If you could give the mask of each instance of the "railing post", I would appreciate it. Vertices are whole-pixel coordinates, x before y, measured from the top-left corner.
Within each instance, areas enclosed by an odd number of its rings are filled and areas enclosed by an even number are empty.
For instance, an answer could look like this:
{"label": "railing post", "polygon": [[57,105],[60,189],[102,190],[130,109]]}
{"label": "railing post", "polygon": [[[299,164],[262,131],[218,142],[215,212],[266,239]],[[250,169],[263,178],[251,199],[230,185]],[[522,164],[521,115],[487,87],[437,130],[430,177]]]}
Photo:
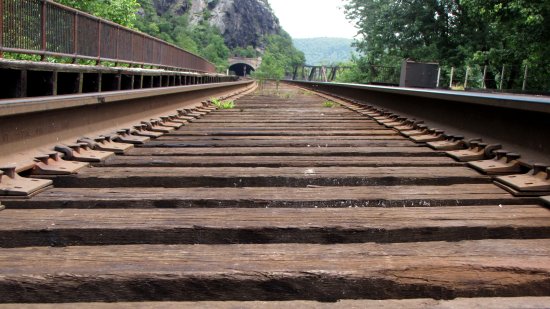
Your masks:
{"label": "railing post", "polygon": [[73,52],[74,56],[72,62],[72,63],[76,63],[78,56],[78,26],[79,16],[78,12],[75,12],[74,14],[73,27]]}
{"label": "railing post", "polygon": [[165,65],[164,64],[164,44],[159,44],[160,46],[160,56],[159,60],[160,60],[158,65],[161,66]]}
{"label": "railing post", "polygon": [[468,82],[470,68],[468,65],[466,68],[465,78],[464,87],[465,91],[466,90]]}
{"label": "railing post", "polygon": [[[145,46],[148,44],[146,43],[148,38],[144,35],[142,35],[143,37],[142,43],[143,42],[141,49],[142,57],[141,65],[138,67],[144,68],[145,63],[147,58],[147,54],[144,50],[144,46]],[[133,47],[132,50],[132,56],[135,60],[135,51]],[[132,40],[132,47],[133,45],[133,38]]]}
{"label": "railing post", "polygon": [[101,62],[101,47],[102,49],[101,42],[101,36],[102,38],[101,31],[102,29],[101,24],[101,20],[98,20],[98,38],[97,36],[98,45],[97,43],[98,49],[98,53],[96,63],[96,65],[99,65]]}
{"label": "railing post", "polygon": [[454,67],[451,67],[450,80],[449,88],[452,89],[453,82],[454,72]]}
{"label": "railing post", "polygon": [[3,58],[3,40],[4,32],[3,28],[4,18],[4,0],[0,0],[0,58]]}
{"label": "railing post", "polygon": [[115,57],[116,61],[115,62],[115,66],[118,66],[119,55],[120,37],[120,27],[117,27],[116,36],[116,53]]}
{"label": "railing post", "polygon": [[46,13],[47,15],[47,1],[49,0],[42,0],[41,3],[41,44],[42,44],[41,48],[43,53],[41,56],[41,61],[44,61],[46,56],[45,53],[47,50],[46,26],[47,20]]}
{"label": "railing post", "polygon": [[504,81],[505,69],[505,65],[503,65],[502,68],[501,74],[500,87],[501,92],[503,89]]}
{"label": "railing post", "polygon": [[[130,36],[130,52],[129,54],[133,55],[131,56],[132,62],[138,62],[134,52],[134,39],[135,35],[132,33]],[[130,63],[129,66],[131,68],[135,65],[132,63]]]}
{"label": "railing post", "polygon": [[523,74],[523,85],[521,86],[521,90],[523,91],[527,90],[527,76],[529,68],[529,65],[526,64],[525,67],[525,72]]}
{"label": "railing post", "polygon": [[486,89],[486,83],[487,69],[487,65],[484,66],[484,67],[482,79],[482,88],[485,89]]}
{"label": "railing post", "polygon": [[437,77],[436,88],[439,88],[440,84],[441,72],[441,67],[438,67],[438,72]]}

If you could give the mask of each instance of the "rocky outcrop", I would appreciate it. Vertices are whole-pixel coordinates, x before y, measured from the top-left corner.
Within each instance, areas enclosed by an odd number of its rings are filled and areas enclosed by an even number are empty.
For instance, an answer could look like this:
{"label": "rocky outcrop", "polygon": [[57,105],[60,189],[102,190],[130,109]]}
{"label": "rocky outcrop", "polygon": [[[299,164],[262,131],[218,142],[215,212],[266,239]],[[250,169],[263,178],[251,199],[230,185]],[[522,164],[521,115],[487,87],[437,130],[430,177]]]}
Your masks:
{"label": "rocky outcrop", "polygon": [[169,12],[176,15],[182,15],[189,10],[191,3],[189,0],[153,0],[153,5],[160,16]]}
{"label": "rocky outcrop", "polygon": [[188,13],[191,24],[197,24],[202,21],[205,20],[213,26],[217,27],[224,36],[226,45],[231,48],[252,46],[261,49],[262,45],[261,38],[267,35],[280,33],[281,28],[277,18],[272,11],[267,0],[154,0],[154,5],[158,13],[161,15],[169,12],[173,14],[180,15]]}

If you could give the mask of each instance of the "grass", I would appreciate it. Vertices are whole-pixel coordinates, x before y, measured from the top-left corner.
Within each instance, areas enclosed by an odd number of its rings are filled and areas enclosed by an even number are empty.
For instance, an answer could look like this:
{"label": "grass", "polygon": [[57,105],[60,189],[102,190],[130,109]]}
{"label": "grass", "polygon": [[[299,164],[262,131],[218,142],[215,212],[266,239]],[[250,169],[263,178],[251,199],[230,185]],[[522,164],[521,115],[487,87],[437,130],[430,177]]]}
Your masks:
{"label": "grass", "polygon": [[290,93],[279,93],[278,96],[283,99],[290,99],[294,96]]}
{"label": "grass", "polygon": [[222,101],[216,98],[211,98],[210,100],[214,106],[215,105],[217,108],[222,109],[232,109],[236,106],[235,105],[234,101],[230,100]]}
{"label": "grass", "polygon": [[331,101],[325,101],[323,104],[323,106],[329,108],[333,108],[335,105],[335,103]]}

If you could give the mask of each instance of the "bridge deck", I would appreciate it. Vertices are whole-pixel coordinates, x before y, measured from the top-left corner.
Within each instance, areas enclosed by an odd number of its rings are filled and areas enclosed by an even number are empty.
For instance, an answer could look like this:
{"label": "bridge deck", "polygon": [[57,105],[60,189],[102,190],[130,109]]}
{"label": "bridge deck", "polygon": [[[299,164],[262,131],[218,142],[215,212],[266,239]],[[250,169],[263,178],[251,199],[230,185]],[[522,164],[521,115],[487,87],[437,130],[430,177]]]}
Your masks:
{"label": "bridge deck", "polygon": [[[237,301],[381,299],[385,302],[345,301],[338,305],[423,307],[436,305],[513,307],[519,304],[543,304],[548,298],[501,299],[496,297],[550,296],[550,212],[535,199],[515,197],[493,184],[490,178],[376,123],[369,118],[339,106],[323,107],[324,99],[293,87],[270,85],[238,100],[234,110],[219,110],[159,138],[75,175],[53,177],[56,187],[26,200],[6,200],[7,209],[0,213],[0,302]],[[202,303],[204,305],[224,307],[260,305],[260,303]],[[299,308],[322,305],[314,302],[284,303]],[[420,298],[451,299],[457,297],[473,298],[446,302]],[[171,303],[177,307],[194,303]]]}

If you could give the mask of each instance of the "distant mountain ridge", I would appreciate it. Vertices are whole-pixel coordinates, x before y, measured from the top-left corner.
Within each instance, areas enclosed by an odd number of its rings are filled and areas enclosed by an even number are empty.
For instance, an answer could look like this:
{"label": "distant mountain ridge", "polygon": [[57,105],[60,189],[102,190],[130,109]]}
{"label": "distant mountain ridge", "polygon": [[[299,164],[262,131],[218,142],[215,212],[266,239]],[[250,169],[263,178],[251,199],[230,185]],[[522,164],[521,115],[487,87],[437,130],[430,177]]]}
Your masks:
{"label": "distant mountain ridge", "polygon": [[355,52],[351,45],[353,41],[352,39],[342,38],[335,38],[322,37],[318,38],[293,39],[296,48],[304,53],[306,58],[306,63],[310,65],[323,65],[334,64],[348,61],[351,59],[351,55]]}

